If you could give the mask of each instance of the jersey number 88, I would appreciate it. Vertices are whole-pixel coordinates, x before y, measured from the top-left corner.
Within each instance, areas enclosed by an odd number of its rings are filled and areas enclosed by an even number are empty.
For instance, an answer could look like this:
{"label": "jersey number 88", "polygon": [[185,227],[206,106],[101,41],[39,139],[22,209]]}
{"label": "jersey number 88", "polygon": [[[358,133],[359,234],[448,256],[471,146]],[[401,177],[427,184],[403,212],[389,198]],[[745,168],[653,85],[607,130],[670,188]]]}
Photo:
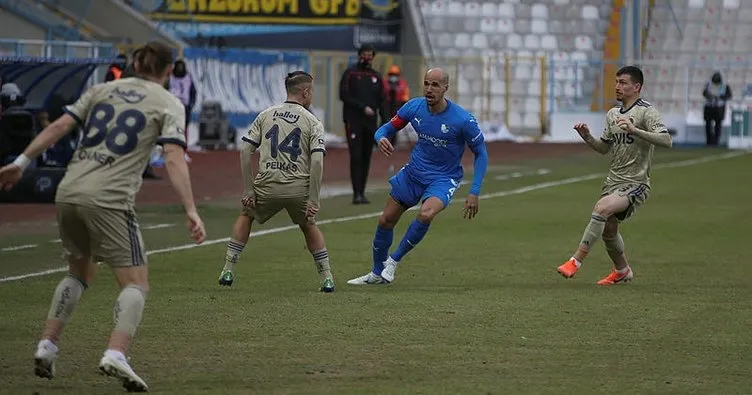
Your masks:
{"label": "jersey number 88", "polygon": [[129,109],[120,113],[115,120],[115,125],[112,129],[108,130],[108,124],[112,121],[115,116],[115,110],[113,106],[107,103],[99,103],[92,108],[89,119],[83,130],[84,135],[80,143],[82,147],[87,148],[93,147],[100,144],[104,141],[108,150],[117,155],[125,155],[131,152],[137,147],[138,141],[138,135],[144,128],[146,124],[146,117],[141,111],[134,109]]}

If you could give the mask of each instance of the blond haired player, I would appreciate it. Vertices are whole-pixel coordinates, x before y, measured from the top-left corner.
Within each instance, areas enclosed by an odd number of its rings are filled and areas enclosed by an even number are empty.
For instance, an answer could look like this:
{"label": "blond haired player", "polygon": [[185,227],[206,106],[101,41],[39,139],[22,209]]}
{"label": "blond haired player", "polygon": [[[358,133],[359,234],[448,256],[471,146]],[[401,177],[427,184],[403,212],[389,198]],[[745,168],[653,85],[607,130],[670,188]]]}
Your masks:
{"label": "blond haired player", "polygon": [[[219,279],[219,285],[230,286],[234,280],[233,269],[249,238],[252,222],[256,221],[262,224],[282,210],[286,210],[290,218],[303,232],[308,249],[312,255],[320,277],[322,292],[334,292],[334,284],[324,237],[313,219],[320,208],[319,195],[323,172],[323,158],[325,153],[323,124],[309,111],[313,95],[313,77],[306,72],[296,71],[287,75],[285,82],[287,101],[269,108],[259,114],[252,124],[247,135],[241,138],[245,141],[240,156],[245,191],[241,200],[244,207],[233,226],[231,238],[227,247],[224,266]],[[254,180],[251,175],[251,155],[258,149],[260,154],[258,172]]]}
{"label": "blond haired player", "polygon": [[604,154],[611,152],[612,156],[609,173],[603,185],[600,198],[594,206],[590,221],[585,230],[578,249],[572,257],[556,270],[567,279],[573,277],[597,240],[602,237],[608,254],[613,261],[614,267],[609,275],[597,282],[600,286],[632,281],[633,273],[626,259],[623,239],[619,232],[619,223],[631,217],[647,199],[650,191],[650,174],[654,145],[670,148],[672,144],[672,139],[662,121],[659,113],[650,103],[639,98],[643,82],[643,72],[635,66],[626,66],[616,72],[616,98],[623,104],[608,111],[604,133],[600,139],[595,139],[590,133],[588,126],[582,123],[575,125],[575,129],[586,143],[597,152]]}
{"label": "blond haired player", "polygon": [[61,240],[68,256],[69,271],[55,290],[42,337],[35,354],[35,372],[37,376],[53,379],[61,332],[93,276],[99,260],[110,266],[121,288],[114,309],[115,326],[99,366],[105,374],[118,378],[129,391],[144,392],[148,386],[130,367],[125,354],[140,322],[149,286],[146,254],[134,208],[135,196],[141,185],[142,173],[155,144],[163,144],[169,177],[185,208],[191,237],[199,244],[205,239],[205,230],[194,203],[188,169],[184,159],[184,108],[163,86],[171,72],[173,62],[171,49],[163,44],[154,42],[140,48],[134,67],[139,77],[127,78],[93,86],[74,104],[65,108],[66,114],[45,129],[12,164],[0,169],[0,187],[10,188],[20,180],[23,171],[30,161],[65,135],[77,124],[83,128],[83,136],[57,192],[56,198],[57,218]]}

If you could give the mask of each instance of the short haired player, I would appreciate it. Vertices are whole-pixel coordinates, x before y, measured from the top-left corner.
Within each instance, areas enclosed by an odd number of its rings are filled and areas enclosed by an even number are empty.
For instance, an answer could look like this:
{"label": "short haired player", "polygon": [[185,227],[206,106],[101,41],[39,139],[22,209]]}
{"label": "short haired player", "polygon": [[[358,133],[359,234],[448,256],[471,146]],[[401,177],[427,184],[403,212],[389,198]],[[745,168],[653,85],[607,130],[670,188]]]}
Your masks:
{"label": "short haired player", "polygon": [[136,194],[141,186],[142,174],[155,143],[164,145],[167,171],[185,209],[192,238],[199,244],[205,239],[204,225],[197,212],[192,195],[189,173],[184,158],[184,111],[179,101],[162,87],[172,70],[172,51],[166,45],[154,42],[143,46],[134,63],[139,77],[127,78],[93,86],[81,96],[77,102],[65,108],[66,114],[42,131],[13,163],[0,169],[0,187],[9,188],[18,182],[30,161],[65,135],[77,124],[83,128],[84,133],[57,191],[56,200],[57,218],[60,236],[68,257],[69,271],[55,290],[42,337],[35,354],[35,372],[37,376],[52,379],[61,333],[93,276],[100,261],[110,265],[121,288],[114,310],[115,326],[99,366],[105,374],[118,378],[129,391],[147,391],[147,384],[131,369],[125,354],[140,322],[149,286],[146,254],[134,207]]}
{"label": "short haired player", "polygon": [[618,70],[616,76],[616,98],[622,103],[607,112],[605,130],[599,140],[592,136],[587,125],[583,123],[576,124],[574,128],[588,145],[601,154],[611,153],[612,157],[609,171],[602,188],[600,198],[594,206],[590,221],[585,230],[578,249],[572,257],[556,270],[567,279],[573,277],[579,269],[595,243],[602,237],[609,256],[613,260],[614,267],[609,275],[596,283],[600,285],[610,285],[632,281],[633,272],[626,259],[624,242],[619,230],[619,224],[632,216],[647,199],[650,191],[650,173],[654,146],[670,148],[672,144],[672,139],[657,110],[652,104],[640,98],[640,93],[644,82],[642,70],[634,66],[627,66]]}
{"label": "short haired player", "polygon": [[[312,102],[314,91],[313,77],[302,70],[288,74],[285,80],[287,99],[284,103],[270,107],[259,114],[252,124],[247,135],[242,137],[244,143],[240,155],[243,180],[245,189],[241,200],[244,207],[233,226],[231,237],[226,250],[225,263],[219,279],[219,285],[230,286],[234,280],[234,266],[248,241],[252,223],[256,221],[262,224],[282,210],[286,210],[291,220],[300,227],[317,268],[321,280],[320,292],[334,292],[334,284],[324,237],[315,222],[315,216],[320,206],[320,191],[323,174],[323,162],[325,154],[324,133],[323,125],[309,109]],[[258,174],[252,179],[251,156],[258,149],[260,154]]]}
{"label": "short haired player", "polygon": [[[394,150],[389,138],[410,123],[419,136],[409,161],[389,182],[392,187],[384,209],[379,219],[373,242],[373,270],[365,275],[349,280],[348,284],[359,285],[389,283],[394,280],[397,266],[404,256],[418,244],[426,234],[434,218],[447,207],[463,179],[461,160],[467,145],[475,156],[473,182],[464,207],[464,216],[470,220],[478,213],[478,198],[487,166],[488,158],[483,135],[474,116],[455,103],[445,98],[449,83],[448,75],[442,69],[434,68],[427,71],[424,80],[424,97],[412,99],[400,108],[396,116],[377,130],[376,137],[379,148],[384,155],[389,156]],[[393,238],[393,229],[406,210],[420,203],[420,209],[416,219],[411,223],[396,250],[389,254]]]}

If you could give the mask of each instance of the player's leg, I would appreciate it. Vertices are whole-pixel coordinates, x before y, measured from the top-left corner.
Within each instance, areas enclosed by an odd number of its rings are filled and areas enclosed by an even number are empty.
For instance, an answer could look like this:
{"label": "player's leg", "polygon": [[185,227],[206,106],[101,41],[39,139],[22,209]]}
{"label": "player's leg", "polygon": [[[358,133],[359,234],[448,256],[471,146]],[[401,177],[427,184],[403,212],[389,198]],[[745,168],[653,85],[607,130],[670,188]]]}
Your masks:
{"label": "player's leg", "polygon": [[619,221],[617,216],[610,216],[606,224],[602,237],[608,254],[614,264],[612,272],[605,278],[597,282],[600,285],[611,285],[623,282],[629,282],[633,277],[632,271],[628,264],[626,259],[623,239],[619,231]]}
{"label": "player's leg", "polygon": [[431,196],[424,200],[421,206],[417,217],[412,221],[400,242],[397,248],[388,258],[384,265],[384,269],[381,274],[382,278],[387,282],[394,281],[397,266],[402,259],[407,254],[420,243],[427,233],[431,223],[436,216],[448,205],[448,201],[435,196]]}
{"label": "player's leg", "polygon": [[573,256],[563,264],[558,267],[557,271],[566,278],[570,278],[574,276],[589,253],[592,247],[602,235],[608,218],[616,213],[626,210],[629,206],[630,202],[628,198],[625,194],[614,191],[610,191],[601,197],[595,205],[589,222],[585,229],[577,250]]}
{"label": "player's leg", "polygon": [[413,180],[404,167],[390,179],[391,188],[390,195],[386,201],[385,206],[379,218],[372,245],[372,260],[373,266],[372,271],[362,276],[349,280],[348,284],[356,285],[377,284],[383,283],[381,276],[385,262],[388,258],[390,248],[393,241],[393,230],[406,210],[418,203],[423,192],[424,188]]}
{"label": "player's leg", "polygon": [[308,250],[311,254],[321,282],[320,292],[334,292],[334,282],[324,236],[316,224],[314,219],[307,218],[307,197],[285,199],[284,206],[292,222],[299,226],[304,236]]}
{"label": "player's leg", "polygon": [[142,392],[147,390],[147,384],[132,369],[126,357],[127,351],[141,321],[149,288],[147,258],[138,220],[134,212],[128,211],[86,208],[89,227],[96,236],[97,244],[92,246],[93,254],[111,267],[120,287],[120,292],[114,304],[114,327],[111,333],[107,348],[100,361],[99,368],[105,374],[121,381],[124,387],[130,391]]}
{"label": "player's leg", "polygon": [[388,259],[389,251],[393,241],[393,230],[402,215],[410,206],[400,202],[393,195],[387,197],[384,209],[378,220],[377,226],[372,243],[372,270],[365,275],[348,280],[348,284],[355,285],[381,284],[384,283],[381,274],[384,269],[385,261]]}
{"label": "player's leg", "polygon": [[225,262],[219,280],[219,285],[224,286],[231,286],[234,280],[234,267],[244,249],[249,238],[253,220],[253,214],[250,209],[244,208],[233,224],[230,241],[229,241],[226,249]]}
{"label": "player's leg", "polygon": [[58,347],[61,333],[71,317],[76,305],[96,272],[96,265],[91,258],[89,234],[84,221],[78,215],[76,206],[67,204],[57,204],[57,211],[58,226],[63,247],[66,253],[69,264],[69,269],[66,275],[55,288],[42,335],[35,354],[35,374],[40,377],[52,379],[54,375],[54,362],[57,357]]}

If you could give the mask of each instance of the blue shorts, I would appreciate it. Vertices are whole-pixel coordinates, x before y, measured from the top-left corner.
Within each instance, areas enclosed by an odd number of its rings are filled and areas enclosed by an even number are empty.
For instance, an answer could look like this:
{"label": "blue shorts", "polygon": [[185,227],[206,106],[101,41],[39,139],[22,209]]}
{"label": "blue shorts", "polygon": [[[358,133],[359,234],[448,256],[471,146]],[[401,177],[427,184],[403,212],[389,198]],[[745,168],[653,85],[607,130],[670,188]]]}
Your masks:
{"label": "blue shorts", "polygon": [[435,197],[441,200],[446,208],[450,202],[454,194],[460,185],[460,180],[456,180],[449,178],[439,179],[426,183],[420,181],[416,179],[403,167],[399,172],[388,180],[392,187],[390,196],[402,205],[409,208],[423,202],[430,197]]}

